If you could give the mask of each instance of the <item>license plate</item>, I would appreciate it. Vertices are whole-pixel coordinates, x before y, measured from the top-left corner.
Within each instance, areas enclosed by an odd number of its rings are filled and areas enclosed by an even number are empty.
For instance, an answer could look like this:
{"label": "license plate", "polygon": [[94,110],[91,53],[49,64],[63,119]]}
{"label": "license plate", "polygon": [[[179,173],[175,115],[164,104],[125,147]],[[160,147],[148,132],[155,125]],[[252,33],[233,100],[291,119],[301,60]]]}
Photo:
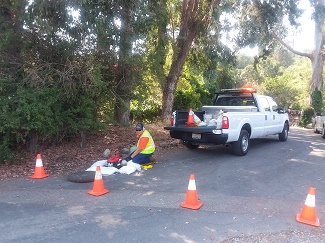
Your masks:
{"label": "license plate", "polygon": [[192,138],[195,139],[201,139],[201,134],[192,134]]}

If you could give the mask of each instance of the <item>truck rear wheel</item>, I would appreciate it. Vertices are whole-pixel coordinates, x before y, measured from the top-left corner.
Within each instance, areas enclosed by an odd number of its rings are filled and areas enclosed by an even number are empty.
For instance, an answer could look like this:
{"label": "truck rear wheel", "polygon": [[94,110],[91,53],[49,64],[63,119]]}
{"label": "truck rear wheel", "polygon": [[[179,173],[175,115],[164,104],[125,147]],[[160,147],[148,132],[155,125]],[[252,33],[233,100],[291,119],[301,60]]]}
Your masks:
{"label": "truck rear wheel", "polygon": [[183,143],[187,148],[192,149],[196,149],[200,146],[198,144],[194,144],[190,142],[186,141],[183,141]]}
{"label": "truck rear wheel", "polygon": [[241,156],[245,156],[248,152],[250,144],[249,133],[248,134],[247,130],[241,130],[240,135],[238,141],[234,142],[232,146],[233,146],[233,150],[234,154]]}
{"label": "truck rear wheel", "polygon": [[325,125],[322,130],[322,138],[325,139]]}

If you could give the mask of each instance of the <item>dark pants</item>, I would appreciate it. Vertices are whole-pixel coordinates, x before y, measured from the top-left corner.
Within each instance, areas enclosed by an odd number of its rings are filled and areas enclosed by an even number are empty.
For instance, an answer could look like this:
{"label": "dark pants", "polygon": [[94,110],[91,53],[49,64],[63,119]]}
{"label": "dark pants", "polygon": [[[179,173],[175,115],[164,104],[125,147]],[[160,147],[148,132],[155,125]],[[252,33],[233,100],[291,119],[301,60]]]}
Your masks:
{"label": "dark pants", "polygon": [[[150,162],[151,161],[150,156],[154,153],[148,154],[142,154],[141,153],[137,154],[133,159],[132,157],[132,160],[134,163],[142,164],[146,164]],[[127,161],[131,160],[131,156],[134,153],[131,153],[126,159]]]}

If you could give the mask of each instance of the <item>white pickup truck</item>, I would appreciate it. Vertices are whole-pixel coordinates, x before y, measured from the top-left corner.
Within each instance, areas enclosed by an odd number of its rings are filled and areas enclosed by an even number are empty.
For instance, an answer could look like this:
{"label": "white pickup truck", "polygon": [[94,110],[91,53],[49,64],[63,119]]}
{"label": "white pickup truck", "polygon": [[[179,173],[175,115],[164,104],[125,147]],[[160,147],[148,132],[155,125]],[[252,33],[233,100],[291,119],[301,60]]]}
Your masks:
{"label": "white pickup truck", "polygon": [[247,154],[250,146],[250,139],[264,137],[268,135],[278,135],[279,141],[286,141],[288,137],[289,125],[289,118],[287,113],[283,109],[279,108],[276,102],[271,97],[257,94],[253,89],[226,89],[216,94],[213,106],[203,106],[201,111],[194,111],[194,117],[200,121],[193,126],[188,126],[189,111],[175,111],[172,121],[174,123],[169,126],[164,127],[165,130],[170,130],[170,137],[182,140],[183,144],[192,150],[204,144],[225,145],[231,144],[233,148],[233,152],[237,155],[243,156]]}
{"label": "white pickup truck", "polygon": [[322,138],[324,138],[325,140],[325,111],[321,112],[323,113],[317,113],[315,118],[314,127],[314,132],[316,133],[320,133],[322,134]]}

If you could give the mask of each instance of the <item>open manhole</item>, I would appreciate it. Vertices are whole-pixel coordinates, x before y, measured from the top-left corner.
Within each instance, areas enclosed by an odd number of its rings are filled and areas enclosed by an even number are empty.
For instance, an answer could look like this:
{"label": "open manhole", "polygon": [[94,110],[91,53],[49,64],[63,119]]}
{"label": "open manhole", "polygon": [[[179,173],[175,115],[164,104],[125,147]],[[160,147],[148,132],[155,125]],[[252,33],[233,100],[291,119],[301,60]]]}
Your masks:
{"label": "open manhole", "polygon": [[95,175],[95,171],[79,171],[81,172],[76,172],[68,175],[67,178],[69,181],[77,183],[83,183],[94,182]]}

